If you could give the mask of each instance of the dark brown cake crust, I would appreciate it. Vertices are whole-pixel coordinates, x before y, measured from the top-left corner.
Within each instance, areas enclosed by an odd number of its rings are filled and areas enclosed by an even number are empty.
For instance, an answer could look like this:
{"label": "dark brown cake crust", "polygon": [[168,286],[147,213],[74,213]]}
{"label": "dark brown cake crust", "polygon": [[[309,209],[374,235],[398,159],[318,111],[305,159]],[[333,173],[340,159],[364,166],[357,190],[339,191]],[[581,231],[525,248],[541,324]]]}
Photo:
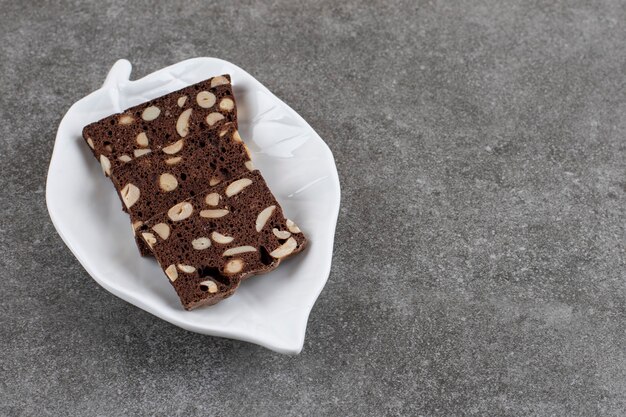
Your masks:
{"label": "dark brown cake crust", "polygon": [[83,137],[92,151],[94,157],[100,161],[105,175],[109,176],[120,166],[137,158],[148,154],[196,132],[215,129],[225,123],[237,123],[236,106],[229,75],[220,75],[168,94],[126,110],[122,113],[115,114],[88,125],[83,130]]}
{"label": "dark brown cake crust", "polygon": [[176,205],[146,221],[139,229],[142,238],[150,245],[157,260],[170,280],[186,309],[213,304],[231,295],[238,286],[241,280],[252,275],[267,272],[277,267],[281,260],[301,251],[306,246],[306,238],[295,224],[284,217],[282,210],[258,171],[252,171],[210,188],[190,199]]}

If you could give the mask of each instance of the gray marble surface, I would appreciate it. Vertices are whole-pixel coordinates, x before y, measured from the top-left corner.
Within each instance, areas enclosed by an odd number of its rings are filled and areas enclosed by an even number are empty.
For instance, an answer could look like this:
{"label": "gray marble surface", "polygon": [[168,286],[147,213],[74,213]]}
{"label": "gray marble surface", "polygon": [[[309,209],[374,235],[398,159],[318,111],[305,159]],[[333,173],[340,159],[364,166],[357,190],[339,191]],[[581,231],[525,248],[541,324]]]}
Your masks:
{"label": "gray marble surface", "polygon": [[[626,117],[626,7],[621,1],[368,1],[206,2],[0,1],[0,289],[0,416],[345,416],[626,416]],[[282,356],[251,344],[193,334],[170,325],[110,295],[89,277],[58,237],[47,214],[44,197],[46,173],[58,123],[71,104],[100,85],[109,67],[119,58],[130,58],[136,78],[183,59],[209,55],[232,61],[250,72],[303,116],[328,143],[336,158],[343,191],[331,276],[310,317],[304,351],[297,357]]]}

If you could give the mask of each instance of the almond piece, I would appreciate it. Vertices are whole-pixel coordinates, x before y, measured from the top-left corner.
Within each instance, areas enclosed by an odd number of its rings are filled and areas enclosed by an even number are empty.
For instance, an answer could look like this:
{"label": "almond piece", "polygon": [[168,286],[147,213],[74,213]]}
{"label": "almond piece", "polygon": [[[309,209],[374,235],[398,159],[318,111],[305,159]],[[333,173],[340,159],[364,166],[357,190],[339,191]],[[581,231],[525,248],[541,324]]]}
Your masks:
{"label": "almond piece", "polygon": [[234,274],[239,272],[243,269],[244,263],[241,259],[234,259],[229,261],[226,265],[224,269],[224,272],[228,274]]}
{"label": "almond piece", "polygon": [[168,192],[173,190],[177,188],[178,184],[177,180],[175,176],[169,173],[164,173],[160,175],[159,180],[159,185],[160,187],[163,191]]}
{"label": "almond piece", "polygon": [[171,265],[169,265],[165,270],[166,275],[167,275],[171,282],[174,282],[178,277],[178,272],[175,265],[173,264]]}
{"label": "almond piece", "polygon": [[214,77],[211,82],[211,88],[222,85],[229,84],[229,80],[226,77],[222,76],[216,76],[218,77]]}
{"label": "almond piece", "polygon": [[157,241],[155,237],[152,233],[147,232],[143,232],[142,235],[143,238],[146,242],[150,248],[153,248],[153,245],[157,243]]}
{"label": "almond piece", "polygon": [[119,160],[126,163],[127,162],[129,162],[133,159],[128,155],[125,154],[118,157],[118,161]]}
{"label": "almond piece", "polygon": [[151,228],[164,240],[167,240],[170,234],[170,227],[165,223],[159,223],[155,225]]}
{"label": "almond piece", "polygon": [[196,100],[199,106],[203,108],[208,108],[212,107],[215,103],[216,101],[216,97],[213,93],[206,91],[202,91],[196,96]]}
{"label": "almond piece", "polygon": [[212,210],[203,210],[200,212],[200,216],[206,218],[220,218],[225,216],[230,213],[229,212],[228,210],[224,209],[216,209]]}
{"label": "almond piece", "polygon": [[225,98],[220,101],[219,106],[220,109],[225,111],[229,111],[233,110],[234,106],[234,102],[232,99],[228,98]]}
{"label": "almond piece", "polygon": [[286,239],[290,237],[291,235],[292,234],[288,231],[282,231],[276,228],[273,228],[272,233],[279,239]]}
{"label": "almond piece", "polygon": [[250,171],[252,171],[256,168],[251,160],[249,160],[245,162],[245,167]]}
{"label": "almond piece", "polygon": [[184,96],[179,97],[177,101],[177,105],[182,108],[184,105],[187,99],[187,97],[186,95]]}
{"label": "almond piece", "polygon": [[105,146],[105,150],[109,153],[112,153],[113,151],[113,149],[111,145],[110,144]]}
{"label": "almond piece", "polygon": [[214,186],[220,183],[221,181],[221,179],[217,177],[214,177],[210,179],[209,184],[210,186]]}
{"label": "almond piece", "polygon": [[142,147],[146,147],[149,145],[149,141],[147,136],[145,132],[140,132],[136,137],[136,141],[138,145]]}
{"label": "almond piece", "polygon": [[92,138],[88,137],[87,140],[87,142],[89,146],[93,151],[94,148],[94,144]]}
{"label": "almond piece", "polygon": [[252,184],[252,180],[248,178],[243,178],[238,180],[237,180],[228,185],[225,191],[225,193],[227,197],[231,197],[236,194],[242,191],[243,189]]}
{"label": "almond piece", "polygon": [[102,155],[100,155],[100,161],[103,173],[107,176],[110,176],[111,170],[111,165],[110,161],[106,156]]}
{"label": "almond piece", "polygon": [[220,196],[218,193],[211,193],[207,195],[205,199],[206,204],[210,206],[217,206],[219,203],[221,197]]}
{"label": "almond piece", "polygon": [[238,142],[242,142],[242,139],[240,135],[239,134],[238,130],[235,130],[235,131],[232,136],[234,140]]}
{"label": "almond piece", "polygon": [[225,244],[231,243],[234,239],[234,237],[224,235],[218,232],[214,231],[211,236],[212,238],[216,243]]}
{"label": "almond piece", "polygon": [[136,231],[139,227],[143,225],[143,222],[141,221],[137,221],[133,223],[132,224],[133,231]]}
{"label": "almond piece", "polygon": [[188,202],[181,202],[172,207],[168,211],[168,217],[173,221],[180,221],[190,217],[193,211],[193,206]]}
{"label": "almond piece", "polygon": [[196,268],[190,265],[178,264],[178,269],[183,272],[188,273],[192,273],[196,271]]}
{"label": "almond piece", "polygon": [[182,137],[186,137],[189,132],[189,120],[191,116],[192,112],[191,107],[181,113],[176,123],[176,132]]}
{"label": "almond piece", "polygon": [[125,115],[121,115],[118,120],[118,123],[122,125],[128,125],[133,123],[134,122],[134,118],[132,116],[124,114]]}
{"label": "almond piece", "polygon": [[267,222],[268,220],[272,215],[276,207],[276,206],[273,205],[266,208],[259,213],[257,217],[255,227],[257,232],[260,232],[263,228]]}
{"label": "almond piece", "polygon": [[209,126],[213,126],[215,124],[219,121],[224,119],[226,117],[220,113],[217,112],[213,112],[206,116],[206,122]]}
{"label": "almond piece", "polygon": [[173,157],[165,160],[165,163],[168,165],[174,165],[181,161],[182,159],[182,157]]}
{"label": "almond piece", "polygon": [[297,245],[297,241],[291,236],[287,241],[270,253],[270,256],[280,259],[292,253],[296,249]]}
{"label": "almond piece", "polygon": [[135,149],[134,151],[134,155],[135,157],[139,157],[147,154],[151,152],[151,149]]}
{"label": "almond piece", "polygon": [[184,144],[184,141],[185,140],[181,139],[176,142],[163,148],[162,149],[163,152],[169,155],[171,155],[175,154],[181,150]]}
{"label": "almond piece", "polygon": [[211,246],[211,242],[209,238],[205,237],[199,237],[201,238],[197,238],[192,241],[192,247],[197,250],[202,250],[210,247]]}
{"label": "almond piece", "polygon": [[154,106],[150,106],[145,109],[142,113],[142,119],[146,121],[150,121],[154,120],[159,116],[161,111],[158,107]]}
{"label": "almond piece", "polygon": [[251,159],[251,154],[249,149],[247,145],[245,144],[243,144],[243,146],[246,152],[248,159]]}
{"label": "almond piece", "polygon": [[252,252],[256,252],[258,250],[257,249],[251,246],[241,246],[237,247],[231,248],[224,251],[223,256],[230,256],[242,253]]}
{"label": "almond piece", "polygon": [[140,191],[138,187],[131,183],[128,183],[122,188],[121,193],[122,199],[127,208],[131,208],[138,200],[140,196]]}
{"label": "almond piece", "polygon": [[297,225],[292,221],[292,220],[288,219],[286,221],[287,228],[288,228],[290,232],[295,233],[301,233],[301,231]]}
{"label": "almond piece", "polygon": [[206,281],[200,282],[201,291],[203,286],[208,288],[205,290],[208,291],[210,293],[214,293],[218,292],[218,288],[217,284],[213,281],[212,280],[208,280]]}

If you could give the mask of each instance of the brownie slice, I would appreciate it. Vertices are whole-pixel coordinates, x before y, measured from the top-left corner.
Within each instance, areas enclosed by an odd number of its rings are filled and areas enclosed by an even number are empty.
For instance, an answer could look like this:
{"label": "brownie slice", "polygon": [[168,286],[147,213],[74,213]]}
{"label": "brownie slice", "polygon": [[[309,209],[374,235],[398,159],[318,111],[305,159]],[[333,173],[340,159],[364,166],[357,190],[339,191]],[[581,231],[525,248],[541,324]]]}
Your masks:
{"label": "brownie slice", "polygon": [[[198,192],[238,175],[253,168],[246,145],[242,141],[234,124],[230,123],[215,132],[199,131],[147,155],[120,166],[111,174],[111,178],[130,217],[134,232],[146,220],[159,213],[166,211],[177,203],[194,196]],[[142,255],[149,255],[150,251],[141,238],[136,236],[137,244]]]}
{"label": "brownie slice", "polygon": [[104,173],[108,176],[127,162],[155,151],[176,141],[202,131],[214,129],[227,122],[236,123],[236,106],[229,75],[220,75],[130,108],[121,113],[115,114],[88,125],[83,130],[83,137],[92,151],[94,157],[100,161]]}
{"label": "brownie slice", "polygon": [[205,190],[192,198],[174,205],[167,210],[146,221],[139,229],[142,237],[149,246],[177,293],[184,307],[189,310],[199,306],[214,304],[233,294],[242,279],[252,275],[267,272],[277,267],[281,260],[302,250],[306,244],[306,238],[293,222],[285,218],[281,209],[259,172],[255,170]]}

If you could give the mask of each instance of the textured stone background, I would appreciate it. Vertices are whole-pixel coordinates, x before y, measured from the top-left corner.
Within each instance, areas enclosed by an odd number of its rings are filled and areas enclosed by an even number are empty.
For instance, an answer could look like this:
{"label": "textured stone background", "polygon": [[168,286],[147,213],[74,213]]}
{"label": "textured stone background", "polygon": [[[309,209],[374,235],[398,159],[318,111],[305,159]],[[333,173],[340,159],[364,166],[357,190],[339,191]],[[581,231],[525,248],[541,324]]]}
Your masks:
{"label": "textured stone background", "polygon": [[[422,1],[276,1],[271,5],[229,2],[0,1],[0,289],[0,414],[4,416],[118,416],[141,415],[186,416],[416,416],[626,416],[626,211],[626,7],[620,0],[594,1]],[[91,280],[57,235],[47,215],[44,197],[46,173],[58,122],[72,103],[100,86],[108,69],[118,57],[132,60],[135,78],[178,61],[195,56],[213,56],[232,61],[250,72],[309,121],[334,151],[343,189],[332,274],[311,315],[303,354],[289,358],[246,343],[202,336],[178,329],[112,296]]]}

